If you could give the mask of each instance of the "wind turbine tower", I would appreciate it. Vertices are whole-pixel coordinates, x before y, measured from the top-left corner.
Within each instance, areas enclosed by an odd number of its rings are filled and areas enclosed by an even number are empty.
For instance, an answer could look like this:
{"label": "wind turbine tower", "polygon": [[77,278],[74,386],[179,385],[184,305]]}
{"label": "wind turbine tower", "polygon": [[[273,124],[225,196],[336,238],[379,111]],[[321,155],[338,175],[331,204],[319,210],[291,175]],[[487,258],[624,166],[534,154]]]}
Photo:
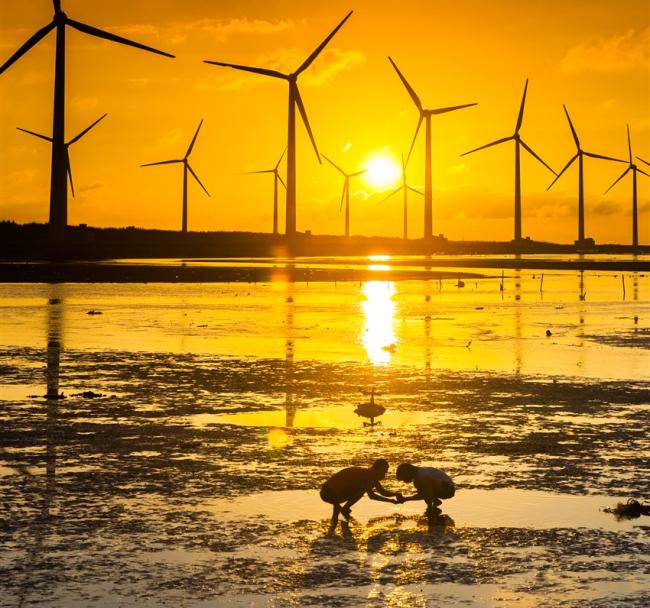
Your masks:
{"label": "wind turbine tower", "polygon": [[298,86],[298,78],[312,63],[352,14],[351,10],[345,17],[295,71],[287,74],[275,70],[214,61],[204,60],[204,63],[241,70],[280,79],[287,81],[289,85],[288,110],[287,176],[286,201],[286,234],[289,239],[293,239],[296,234],[296,143],[295,113],[297,108],[306,129],[319,162],[321,162],[320,157]]}
{"label": "wind turbine tower", "polygon": [[110,33],[86,24],[70,19],[62,9],[60,0],[53,0],[54,14],[52,21],[31,36],[0,68],[0,74],[4,73],[10,66],[30,50],[52,30],[56,31],[53,126],[52,135],[52,153],[49,221],[50,240],[54,250],[63,243],[67,218],[67,147],[64,139],[65,125],[65,76],[66,60],[65,47],[66,25],[86,34],[173,58],[173,55]]}

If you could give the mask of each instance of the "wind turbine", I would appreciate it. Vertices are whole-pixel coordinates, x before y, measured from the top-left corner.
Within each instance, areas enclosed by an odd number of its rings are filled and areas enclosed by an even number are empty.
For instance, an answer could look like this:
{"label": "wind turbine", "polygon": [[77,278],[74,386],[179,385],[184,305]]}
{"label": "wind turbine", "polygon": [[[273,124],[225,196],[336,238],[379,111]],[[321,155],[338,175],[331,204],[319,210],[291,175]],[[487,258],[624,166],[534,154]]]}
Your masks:
{"label": "wind turbine", "polygon": [[644,163],[649,166],[650,166],[650,162],[647,161],[638,156],[636,156],[636,158]]}
{"label": "wind turbine", "polygon": [[187,218],[188,206],[187,202],[188,198],[187,194],[188,176],[188,172],[190,173],[208,196],[211,196],[190,165],[188,159],[191,153],[204,120],[201,120],[184,157],[181,159],[161,161],[152,163],[143,164],[141,167],[170,164],[183,163],[183,195],[182,218],[182,232],[187,233]]}
{"label": "wind turbine", "polygon": [[[65,159],[66,169],[70,185],[71,192],[73,197],[75,196],[74,189],[69,152],[69,147],[79,140],[95,126],[107,116],[107,112],[105,114],[83,130],[76,136],[66,143],[64,143],[65,151]],[[53,138],[25,129],[18,127],[16,128],[19,130],[49,142],[53,144]]]}
{"label": "wind turbine", "polygon": [[460,156],[464,156],[480,150],[512,140],[515,142],[515,197],[514,220],[514,239],[515,243],[520,243],[522,239],[521,220],[521,177],[520,166],[521,146],[555,175],[557,175],[554,170],[535,153],[523,140],[519,134],[522,125],[528,82],[528,78],[526,81],[514,134],[510,136],[489,143],[464,153]]}
{"label": "wind turbine", "polygon": [[579,177],[578,182],[578,239],[575,245],[580,245],[584,243],[585,238],[584,207],[584,175],[583,170],[584,156],[593,158],[613,161],[618,162],[625,162],[618,159],[585,151],[581,147],[579,139],[566,107],[563,103],[564,110],[576,145],[576,154],[571,158],[549,186],[547,192],[556,183],[561,176],[571,165],[577,158],[578,162]]}
{"label": "wind turbine", "polygon": [[348,19],[354,11],[350,11],[345,17],[294,72],[286,74],[275,70],[214,61],[204,60],[204,63],[246,71],[285,80],[289,83],[288,112],[287,176],[286,199],[286,235],[290,238],[295,237],[296,231],[296,142],[295,115],[297,107],[320,164],[320,157],[299,90],[297,80],[300,74],[307,69]]}
{"label": "wind turbine", "polygon": [[279,173],[278,169],[286,151],[286,147],[281,156],[274,167],[275,168],[264,170],[246,172],[246,174],[257,174],[272,173],[274,176],[274,194],[273,217],[273,234],[278,235],[278,181],[286,188],[286,185]]}
{"label": "wind turbine", "polygon": [[344,171],[330,159],[323,154],[321,155],[336,169],[344,176],[344,184],[342,194],[340,209],[342,208],[345,199],[345,236],[349,238],[350,200],[350,193],[349,186],[350,178],[358,176],[366,172],[366,169],[352,173],[347,173]]}
{"label": "wind turbine", "polygon": [[638,219],[637,190],[637,172],[647,176],[650,175],[636,166],[633,161],[629,125],[627,125],[627,131],[629,158],[629,163],[627,168],[615,182],[606,190],[605,194],[608,192],[631,170],[633,175],[632,202],[632,245],[635,250],[638,246]]}
{"label": "wind turbine", "polygon": [[430,109],[424,108],[420,99],[399,69],[391,57],[387,57],[394,68],[416,106],[420,114],[413,140],[407,158],[407,164],[409,159],[423,120],[425,121],[425,171],[424,216],[424,237],[425,241],[431,241],[433,236],[432,213],[432,151],[431,128],[431,116],[441,114],[477,105],[477,103],[473,103],[449,107]]}
{"label": "wind turbine", "polygon": [[398,192],[403,191],[403,237],[406,241],[408,237],[408,192],[409,190],[423,196],[425,194],[407,184],[406,169],[407,162],[402,153],[402,185],[387,195],[380,203],[381,204]]}
{"label": "wind turbine", "polygon": [[51,175],[49,221],[50,240],[55,245],[60,245],[63,241],[67,219],[67,156],[64,138],[65,126],[65,44],[66,26],[93,36],[170,57],[175,57],[169,54],[68,18],[61,8],[61,0],[53,0],[54,14],[52,21],[29,38],[0,68],[0,74],[4,73],[9,67],[31,49],[51,31],[56,29],[55,74],[54,81],[54,98]]}

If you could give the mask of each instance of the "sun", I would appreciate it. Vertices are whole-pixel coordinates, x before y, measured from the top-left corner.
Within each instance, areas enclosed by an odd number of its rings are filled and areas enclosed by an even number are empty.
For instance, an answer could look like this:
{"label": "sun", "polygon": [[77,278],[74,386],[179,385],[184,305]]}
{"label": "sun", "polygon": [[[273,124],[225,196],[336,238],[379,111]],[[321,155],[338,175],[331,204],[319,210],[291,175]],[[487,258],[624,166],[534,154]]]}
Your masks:
{"label": "sun", "polygon": [[400,168],[398,164],[390,155],[383,153],[373,155],[369,158],[366,164],[366,172],[364,175],[366,182],[371,186],[377,189],[385,189],[396,184],[400,176]]}

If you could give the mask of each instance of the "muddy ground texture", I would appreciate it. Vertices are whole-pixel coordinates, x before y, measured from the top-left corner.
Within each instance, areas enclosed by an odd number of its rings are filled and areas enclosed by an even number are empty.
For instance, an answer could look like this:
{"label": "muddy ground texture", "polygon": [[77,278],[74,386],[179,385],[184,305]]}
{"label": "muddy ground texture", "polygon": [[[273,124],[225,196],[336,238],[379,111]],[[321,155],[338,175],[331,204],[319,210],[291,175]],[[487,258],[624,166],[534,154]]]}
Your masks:
{"label": "muddy ground texture", "polygon": [[[351,464],[366,464],[378,457],[440,464],[464,488],[514,488],[578,494],[597,494],[650,500],[648,466],[650,409],[647,384],[480,373],[444,373],[366,365],[296,361],[289,369],[285,361],[123,352],[65,352],[60,363],[60,388],[66,399],[45,400],[45,351],[25,348],[1,355],[0,378],[3,383],[40,387],[37,396],[0,403],[0,606],[201,605],[427,606],[444,600],[454,605],[480,605],[480,597],[497,587],[496,606],[531,596],[536,606],[561,606],[572,597],[582,606],[645,606],[650,592],[650,520],[620,531],[583,528],[530,529],[511,527],[482,528],[442,526],[431,529],[418,518],[381,517],[328,535],[328,509],[286,523],[264,518],[226,518],[205,506],[210,500],[272,490],[317,489],[332,471]],[[219,424],[195,425],[196,415],[284,410],[288,401],[299,409],[338,405],[354,407],[372,385],[385,407],[431,416],[431,423],[392,428],[288,428],[284,447],[269,444],[269,428]],[[102,396],[71,395],[89,390]]]}

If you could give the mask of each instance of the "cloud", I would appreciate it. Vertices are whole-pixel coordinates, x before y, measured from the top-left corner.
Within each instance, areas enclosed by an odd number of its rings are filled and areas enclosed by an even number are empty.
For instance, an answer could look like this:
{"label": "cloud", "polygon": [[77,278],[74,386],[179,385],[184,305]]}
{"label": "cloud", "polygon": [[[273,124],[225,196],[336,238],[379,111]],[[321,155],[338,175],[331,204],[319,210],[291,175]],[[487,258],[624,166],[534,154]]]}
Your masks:
{"label": "cloud", "polygon": [[593,215],[609,216],[622,213],[621,204],[613,201],[606,200],[602,200],[597,203],[590,206],[589,212],[595,214]]}
{"label": "cloud", "polygon": [[[325,49],[299,80],[300,85],[316,87],[321,86],[332,80],[338,74],[365,63],[366,58],[363,52],[356,50]],[[198,89],[206,90],[235,91],[269,82],[270,78],[242,71],[224,68],[217,74],[196,84]],[[284,73],[291,73],[299,67],[308,55],[304,50],[293,48],[281,49],[255,59],[252,65],[274,70]]]}
{"label": "cloud", "polygon": [[452,174],[457,174],[461,173],[465,171],[467,166],[465,162],[460,162],[460,163],[453,165],[447,169],[447,173]]}
{"label": "cloud", "polygon": [[96,183],[88,185],[79,187],[78,190],[78,194],[80,195],[85,193],[88,192],[99,189],[103,187],[103,183]]}
{"label": "cloud", "polygon": [[126,24],[109,28],[110,31],[117,33],[126,37],[153,37],[171,40],[175,43],[185,42],[190,34],[203,33],[209,35],[213,41],[222,42],[232,35],[247,34],[273,34],[283,32],[294,27],[294,22],[290,20],[271,20],[242,18],[222,19],[215,19],[205,18],[198,20],[172,23],[163,27],[150,24]]}
{"label": "cloud", "polygon": [[650,59],[650,27],[638,31],[631,29],[624,33],[610,37],[582,43],[571,48],[560,62],[561,71],[569,74],[587,71],[610,72],[641,69],[646,70]]}

